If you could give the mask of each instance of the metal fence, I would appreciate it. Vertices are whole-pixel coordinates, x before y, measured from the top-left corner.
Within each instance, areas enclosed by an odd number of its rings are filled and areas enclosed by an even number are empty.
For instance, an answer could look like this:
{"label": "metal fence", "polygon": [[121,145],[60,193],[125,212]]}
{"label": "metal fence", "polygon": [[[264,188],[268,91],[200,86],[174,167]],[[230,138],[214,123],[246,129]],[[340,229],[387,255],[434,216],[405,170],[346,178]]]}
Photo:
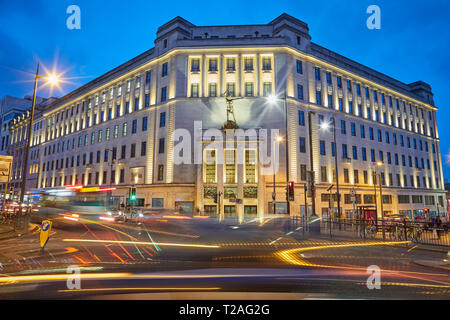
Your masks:
{"label": "metal fence", "polygon": [[322,236],[349,238],[355,239],[370,240],[401,241],[411,241],[412,243],[445,246],[450,246],[450,223],[433,224],[428,222],[404,221],[385,221],[384,224],[380,221],[357,219],[328,219],[327,217],[317,218],[321,220],[316,221],[303,217],[292,217],[291,222],[286,226],[284,231],[288,230],[302,233],[308,235],[317,231]]}

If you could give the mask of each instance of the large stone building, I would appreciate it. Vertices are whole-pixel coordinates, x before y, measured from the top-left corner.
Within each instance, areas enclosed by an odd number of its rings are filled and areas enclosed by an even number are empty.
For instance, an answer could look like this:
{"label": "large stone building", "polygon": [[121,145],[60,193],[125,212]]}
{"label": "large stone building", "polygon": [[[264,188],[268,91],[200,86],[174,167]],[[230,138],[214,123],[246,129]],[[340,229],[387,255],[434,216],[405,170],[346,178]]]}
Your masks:
{"label": "large stone building", "polygon": [[[289,180],[295,181],[295,197],[290,207],[292,215],[304,212],[304,188],[311,161],[316,189],[316,213],[320,214],[328,211],[328,188],[335,178],[333,153],[337,151],[343,214],[350,214],[352,207],[350,192],[354,187],[358,205],[374,205],[374,185],[373,174],[377,169],[383,185],[384,213],[420,213],[427,207],[432,212],[443,211],[445,198],[436,114],[431,87],[422,81],[405,84],[344,57],[312,42],[307,24],[288,15],[284,14],[267,24],[239,26],[197,26],[178,16],[159,28],[153,48],[68,94],[47,108],[33,125],[33,150],[29,164],[32,179],[37,179],[38,188],[53,188],[70,185],[98,186],[115,185],[112,196],[126,198],[130,186],[136,186],[139,203],[150,206],[177,207],[214,213],[218,211],[213,195],[219,194],[220,213],[240,217],[265,214],[271,211],[274,178],[271,170],[264,170],[261,145],[265,145],[270,152],[274,137],[269,132],[266,136],[260,129],[280,129],[280,135],[287,137],[280,145],[279,169],[275,175],[277,211],[286,211],[286,162],[288,166]],[[221,129],[227,118],[225,92],[240,98],[233,103],[237,126],[243,129],[256,129],[258,149],[248,139],[228,145],[223,149],[207,144],[206,129]],[[337,149],[331,132],[319,129],[319,122],[329,122],[333,116],[336,124]],[[178,135],[183,133],[192,148],[179,153],[177,147],[181,140]],[[278,101],[269,103],[267,96],[271,93],[277,95]],[[178,164],[181,156],[187,163]],[[375,165],[378,161],[384,162],[380,168]],[[286,158],[286,139],[288,150],[288,162]],[[219,160],[223,154],[224,165]]]}

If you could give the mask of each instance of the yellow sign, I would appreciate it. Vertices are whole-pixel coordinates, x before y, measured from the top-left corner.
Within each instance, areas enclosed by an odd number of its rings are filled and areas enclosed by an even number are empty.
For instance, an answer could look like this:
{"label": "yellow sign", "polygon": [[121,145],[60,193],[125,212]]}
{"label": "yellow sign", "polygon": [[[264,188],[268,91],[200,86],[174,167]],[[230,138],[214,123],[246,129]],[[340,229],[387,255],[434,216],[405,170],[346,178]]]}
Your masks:
{"label": "yellow sign", "polygon": [[99,190],[101,188],[97,187],[90,187],[86,188],[81,188],[80,191],[83,192],[94,192]]}
{"label": "yellow sign", "polygon": [[46,244],[47,242],[51,231],[52,223],[52,222],[48,220],[44,220],[42,223],[41,227],[40,238],[40,244],[43,249]]}

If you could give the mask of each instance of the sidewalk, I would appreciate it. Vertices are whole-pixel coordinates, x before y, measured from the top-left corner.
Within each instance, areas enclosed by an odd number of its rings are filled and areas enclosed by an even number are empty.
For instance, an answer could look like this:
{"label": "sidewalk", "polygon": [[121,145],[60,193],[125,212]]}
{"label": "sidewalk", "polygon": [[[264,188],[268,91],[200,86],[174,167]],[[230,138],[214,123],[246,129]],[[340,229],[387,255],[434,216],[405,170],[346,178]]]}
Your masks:
{"label": "sidewalk", "polygon": [[11,225],[0,225],[0,240],[4,240],[31,233],[39,228],[39,225],[33,223],[29,223],[28,228],[26,231],[15,231],[13,226]]}
{"label": "sidewalk", "polygon": [[415,264],[423,266],[441,270],[443,271],[450,272],[450,263],[448,259],[443,259],[445,260],[414,260],[414,262]]}

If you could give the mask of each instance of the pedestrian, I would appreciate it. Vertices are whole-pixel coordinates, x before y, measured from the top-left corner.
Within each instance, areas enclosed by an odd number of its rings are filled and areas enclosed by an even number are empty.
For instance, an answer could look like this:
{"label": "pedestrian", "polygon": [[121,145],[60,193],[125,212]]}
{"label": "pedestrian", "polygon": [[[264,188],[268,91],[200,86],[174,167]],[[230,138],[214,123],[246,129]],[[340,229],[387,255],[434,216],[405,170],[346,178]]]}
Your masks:
{"label": "pedestrian", "polygon": [[441,229],[442,222],[439,215],[436,218],[435,222],[437,237],[439,241],[440,238],[440,227]]}

